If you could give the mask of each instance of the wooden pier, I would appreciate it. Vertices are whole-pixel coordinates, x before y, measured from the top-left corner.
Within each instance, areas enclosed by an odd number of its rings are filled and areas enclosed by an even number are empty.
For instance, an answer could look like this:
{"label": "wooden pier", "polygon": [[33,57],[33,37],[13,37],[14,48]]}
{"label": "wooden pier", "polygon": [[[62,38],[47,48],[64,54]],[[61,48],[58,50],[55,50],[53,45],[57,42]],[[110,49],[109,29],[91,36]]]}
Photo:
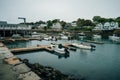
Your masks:
{"label": "wooden pier", "polygon": [[45,45],[46,46],[41,45],[37,45],[39,46],[33,47],[22,48],[18,48],[10,49],[10,51],[14,53],[25,52],[37,51],[41,50],[45,50],[50,52],[54,52],[53,51],[50,47],[51,46]]}
{"label": "wooden pier", "polygon": [[[49,52],[54,52],[53,48],[52,50],[50,46],[51,45],[36,45],[38,46],[24,48],[18,48],[10,49],[11,52],[14,53],[27,52],[36,51],[45,50]],[[69,48],[71,44],[63,44],[62,43],[63,47],[68,48]]]}
{"label": "wooden pier", "polygon": [[97,44],[105,44],[103,42],[97,41],[86,40],[85,42]]}

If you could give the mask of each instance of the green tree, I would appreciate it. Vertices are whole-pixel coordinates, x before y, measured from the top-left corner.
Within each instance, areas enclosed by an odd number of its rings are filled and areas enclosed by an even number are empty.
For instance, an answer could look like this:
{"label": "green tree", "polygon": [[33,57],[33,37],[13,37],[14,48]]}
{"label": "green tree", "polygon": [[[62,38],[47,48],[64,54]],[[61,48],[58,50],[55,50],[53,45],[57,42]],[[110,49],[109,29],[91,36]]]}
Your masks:
{"label": "green tree", "polygon": [[51,28],[52,24],[52,22],[53,21],[49,20],[47,22],[47,27],[50,28]]}
{"label": "green tree", "polygon": [[79,18],[76,23],[77,23],[77,27],[78,27],[82,28],[84,24],[84,21],[86,20],[82,19]]}
{"label": "green tree", "polygon": [[111,22],[114,21],[112,22],[116,21],[112,18],[109,18],[108,17],[107,22]]}
{"label": "green tree", "polygon": [[65,21],[61,21],[60,23],[62,27],[62,29],[65,29],[67,23]]}
{"label": "green tree", "polygon": [[45,24],[45,22],[41,20],[37,22],[34,23],[37,24]]}
{"label": "green tree", "polygon": [[117,22],[118,22],[120,28],[120,17],[118,17],[114,20]]}
{"label": "green tree", "polygon": [[94,26],[94,23],[90,20],[85,20],[83,26]]}
{"label": "green tree", "polygon": [[56,23],[61,21],[59,19],[55,19],[51,21],[53,22],[51,23]]}
{"label": "green tree", "polygon": [[99,16],[95,16],[91,19],[95,22],[100,22],[98,21],[102,18]]}
{"label": "green tree", "polygon": [[47,31],[47,27],[45,25],[44,30]]}

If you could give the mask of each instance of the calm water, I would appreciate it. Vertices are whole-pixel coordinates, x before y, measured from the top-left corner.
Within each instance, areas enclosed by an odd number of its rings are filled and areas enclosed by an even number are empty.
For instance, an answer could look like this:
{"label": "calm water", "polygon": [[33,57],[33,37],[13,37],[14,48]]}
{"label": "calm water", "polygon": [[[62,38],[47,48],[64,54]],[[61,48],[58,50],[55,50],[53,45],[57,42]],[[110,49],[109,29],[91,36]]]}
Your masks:
{"label": "calm water", "polygon": [[[28,58],[30,62],[35,63],[39,63],[46,66],[50,66],[55,68],[66,74],[74,75],[78,77],[82,77],[81,76],[86,78],[86,80],[120,80],[120,44],[113,44],[108,42],[104,42],[106,43],[102,45],[96,44],[96,49],[95,51],[85,50],[77,49],[77,51],[76,52],[72,51],[70,51],[70,56],[65,58],[66,57],[58,57],[58,56],[45,51],[31,52],[23,54],[18,54],[17,56],[23,59]],[[17,47],[23,47],[36,46],[37,44],[41,44],[46,45],[51,43],[51,41],[39,41],[33,40],[35,41],[21,42],[15,42],[10,44],[6,44],[9,45],[7,46],[12,48]],[[69,42],[65,40],[63,41],[58,41],[58,43],[67,42]]]}

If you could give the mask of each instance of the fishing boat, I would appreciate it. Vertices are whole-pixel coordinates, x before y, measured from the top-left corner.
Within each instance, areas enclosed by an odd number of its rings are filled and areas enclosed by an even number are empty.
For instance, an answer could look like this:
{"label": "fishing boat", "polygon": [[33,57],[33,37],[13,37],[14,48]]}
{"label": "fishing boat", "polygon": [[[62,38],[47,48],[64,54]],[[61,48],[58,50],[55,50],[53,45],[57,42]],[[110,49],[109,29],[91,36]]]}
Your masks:
{"label": "fishing boat", "polygon": [[72,43],[72,45],[81,49],[86,49],[91,50],[95,49],[96,46],[94,45],[86,45],[82,43]]}

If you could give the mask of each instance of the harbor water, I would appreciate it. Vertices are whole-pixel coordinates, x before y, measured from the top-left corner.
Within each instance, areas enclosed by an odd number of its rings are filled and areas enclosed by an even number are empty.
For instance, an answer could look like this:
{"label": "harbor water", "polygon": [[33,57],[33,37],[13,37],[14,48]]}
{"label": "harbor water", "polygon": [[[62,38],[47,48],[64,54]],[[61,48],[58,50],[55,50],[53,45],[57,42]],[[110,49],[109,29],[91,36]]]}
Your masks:
{"label": "harbor water", "polygon": [[[70,51],[70,55],[68,56],[61,56],[50,53],[46,51],[41,51],[29,52],[17,54],[14,55],[17,55],[19,58],[24,59],[29,59],[29,62],[34,63],[39,63],[45,66],[50,66],[60,71],[65,74],[72,75],[78,78],[84,77],[85,79],[86,80],[120,80],[120,44],[114,44],[110,42],[106,41],[105,40],[105,44],[95,44],[96,46],[96,50],[93,51],[89,50],[77,49],[77,51]],[[5,44],[10,48],[25,47],[37,46],[37,44],[42,45],[48,45],[52,42],[50,41],[46,41],[42,40],[42,41],[33,40],[31,41],[22,41],[10,43]],[[63,40],[58,40],[58,41],[54,43],[72,43],[71,41]],[[76,41],[74,42],[80,43],[80,41]]]}

